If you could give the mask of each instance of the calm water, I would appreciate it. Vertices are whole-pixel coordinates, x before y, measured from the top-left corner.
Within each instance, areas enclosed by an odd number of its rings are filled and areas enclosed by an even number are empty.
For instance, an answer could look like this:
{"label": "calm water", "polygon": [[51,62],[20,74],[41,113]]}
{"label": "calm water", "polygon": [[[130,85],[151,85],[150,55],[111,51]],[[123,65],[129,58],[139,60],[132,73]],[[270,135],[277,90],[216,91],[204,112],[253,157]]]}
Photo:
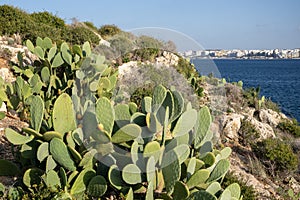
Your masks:
{"label": "calm water", "polygon": [[227,81],[237,81],[242,80],[244,84],[244,88],[261,86],[261,94],[269,98],[280,105],[284,113],[295,118],[300,122],[300,60],[227,60],[206,60],[196,59],[192,61],[200,72],[202,74],[207,74],[211,72],[216,76],[226,78]]}

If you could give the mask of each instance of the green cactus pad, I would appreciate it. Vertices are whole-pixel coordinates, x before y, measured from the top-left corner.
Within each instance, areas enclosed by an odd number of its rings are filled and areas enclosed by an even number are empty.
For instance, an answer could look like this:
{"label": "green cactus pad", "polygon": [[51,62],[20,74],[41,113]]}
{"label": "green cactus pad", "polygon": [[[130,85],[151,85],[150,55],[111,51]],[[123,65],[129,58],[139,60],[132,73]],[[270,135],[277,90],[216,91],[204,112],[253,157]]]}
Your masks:
{"label": "green cactus pad", "polygon": [[23,176],[23,182],[26,186],[30,188],[31,186],[35,184],[38,185],[40,184],[42,180],[41,177],[42,176],[44,172],[41,170],[37,168],[31,168],[27,170],[26,170]]}
{"label": "green cactus pad", "polygon": [[163,124],[166,116],[165,115],[166,109],[168,106],[169,112],[168,119],[171,118],[172,112],[173,114],[174,104],[174,100],[171,92],[169,91],[167,91],[166,96],[164,100],[164,101],[161,106],[157,112],[157,117],[160,123]]}
{"label": "green cactus pad", "polygon": [[221,195],[219,199],[222,200],[226,200],[230,199],[231,200],[232,199],[231,192],[228,190],[224,190]]}
{"label": "green cactus pad", "polygon": [[187,179],[188,179],[194,174],[196,166],[196,159],[197,158],[193,157],[189,160],[187,167]]}
{"label": "green cactus pad", "polygon": [[137,112],[138,106],[133,102],[129,102],[128,104],[131,115]]}
{"label": "green cactus pad", "polygon": [[73,184],[70,191],[70,195],[71,193],[72,195],[81,193],[85,191],[90,181],[96,174],[94,170],[88,169],[84,169],[84,170],[80,172]]}
{"label": "green cactus pad", "polygon": [[65,137],[66,141],[68,146],[72,146],[70,147],[75,148],[76,146],[75,140],[74,142],[72,135],[72,132],[68,132]]}
{"label": "green cactus pad", "polygon": [[204,143],[201,147],[199,151],[200,155],[200,156],[204,155],[209,152],[212,152],[213,148],[213,145],[211,141],[208,141]]}
{"label": "green cactus pad", "polygon": [[115,118],[116,124],[120,129],[123,125],[124,126],[130,122],[131,117],[129,109],[129,106],[125,104],[119,104],[114,107],[115,113]]}
{"label": "green cactus pad", "polygon": [[52,46],[54,47],[51,47],[48,53],[47,58],[47,59],[50,64],[55,55],[57,51],[57,47],[56,46]]}
{"label": "green cactus pad", "polygon": [[33,52],[34,51],[34,47],[33,43],[29,40],[27,38],[26,43],[26,47],[27,47],[29,51]]}
{"label": "green cactus pad", "polygon": [[219,161],[216,165],[212,171],[210,176],[208,180],[207,179],[207,183],[214,181],[219,179],[225,175],[229,169],[230,165],[230,162],[227,160],[226,160],[223,159]]}
{"label": "green cactus pad", "polygon": [[159,85],[155,87],[153,92],[152,103],[151,102],[152,106],[152,112],[157,112],[159,108],[160,108],[163,103],[165,99],[167,94],[167,90],[164,86],[160,85]]}
{"label": "green cactus pad", "polygon": [[213,195],[215,195],[218,191],[222,190],[222,188],[220,184],[221,183],[215,182],[211,183],[207,188],[206,191]]}
{"label": "green cactus pad", "polygon": [[177,154],[176,155],[176,157],[180,164],[182,164],[188,157],[190,153],[190,149],[188,145],[186,144],[182,144],[180,145],[175,147],[166,153],[163,157],[165,161],[164,163],[166,164],[170,164],[166,161],[173,162],[173,160],[166,159],[168,158],[172,158],[173,153]]}
{"label": "green cactus pad", "polygon": [[49,141],[53,139],[54,138],[63,139],[63,137],[64,135],[56,131],[48,131],[43,134],[43,139],[47,141]]}
{"label": "green cactus pad", "polygon": [[61,165],[67,169],[71,171],[75,171],[76,169],[76,167],[68,151],[67,147],[62,140],[61,140],[57,138],[53,138],[50,143],[50,152],[54,159],[56,161]]}
{"label": "green cactus pad", "polygon": [[48,187],[52,189],[52,190],[56,190],[58,188],[56,187],[61,187],[61,184],[60,179],[57,173],[58,172],[56,172],[53,170],[49,170],[46,174],[46,182],[45,180],[47,187]]}
{"label": "green cactus pad", "polygon": [[142,113],[138,112],[134,113],[131,117],[130,122],[133,123],[134,123],[140,126],[144,126],[148,125],[146,123],[146,115]]}
{"label": "green cactus pad", "polygon": [[138,125],[134,124],[130,124],[126,125],[121,128],[111,137],[111,141],[114,143],[121,143],[133,140],[139,136],[140,136],[142,131],[140,127]]}
{"label": "green cactus pad", "polygon": [[47,172],[54,169],[57,165],[55,161],[56,160],[54,160],[52,155],[50,155],[47,157],[46,164],[46,172]]}
{"label": "green cactus pad", "polygon": [[115,116],[114,110],[112,105],[111,104],[110,100],[105,97],[102,97],[98,99],[96,103],[96,109],[95,111],[98,122],[103,125],[104,130],[111,136],[111,135],[113,128]]}
{"label": "green cactus pad", "polygon": [[85,168],[83,169],[88,168],[93,168],[94,163],[95,161],[94,157],[97,152],[97,150],[95,149],[91,149],[91,150],[84,154],[83,158],[82,159],[79,164],[79,166]]}
{"label": "green cactus pad", "polygon": [[170,121],[172,122],[179,117],[182,113],[184,109],[184,100],[182,96],[179,92],[175,91],[172,91],[174,102],[174,107],[173,112],[171,116]]}
{"label": "green cactus pad", "polygon": [[32,128],[38,132],[40,131],[40,126],[41,128],[42,121],[44,114],[44,102],[40,96],[32,96],[30,107],[30,114],[31,116],[30,121]]}
{"label": "green cactus pad", "polygon": [[145,156],[143,157],[149,157],[153,156],[155,160],[155,162],[157,162],[160,156],[161,152],[160,148],[160,144],[156,141],[152,141],[148,143],[147,143],[144,149],[143,155]]}
{"label": "green cactus pad", "polygon": [[174,137],[178,137],[183,135],[187,133],[191,130],[192,130],[196,122],[197,118],[197,114],[196,110],[192,109],[183,113],[178,120],[172,132],[172,133]]}
{"label": "green cactus pad", "polygon": [[201,190],[196,192],[195,192],[190,195],[187,199],[188,200],[217,200],[217,198],[213,195],[203,190]]}
{"label": "green cactus pad", "polygon": [[102,176],[98,175],[94,177],[90,180],[90,181],[87,188],[87,194],[93,197],[100,197],[104,195],[107,189],[107,184],[105,178]]}
{"label": "green cactus pad", "polygon": [[6,160],[0,159],[0,176],[15,176],[19,174],[20,174],[21,171],[20,170],[17,165],[16,165],[10,161]]}
{"label": "green cactus pad", "polygon": [[163,177],[164,181],[166,190],[168,194],[172,194],[172,193],[174,189],[175,182],[179,180],[181,175],[181,166],[179,162],[178,157],[175,152],[171,151],[171,153],[170,151],[167,157],[166,157],[162,160],[162,164],[163,168],[162,167]]}
{"label": "green cactus pad", "polygon": [[73,181],[75,178],[79,173],[78,171],[74,171],[69,175],[67,184],[70,185]]}
{"label": "green cactus pad", "polygon": [[83,53],[84,51],[85,56],[90,56],[91,52],[92,54],[90,43],[89,42],[85,42],[82,47]]}
{"label": "green cactus pad", "polygon": [[156,162],[153,156],[151,156],[148,160],[146,168],[146,174],[148,183],[149,182],[154,181],[156,169],[155,164],[156,166]]}
{"label": "green cactus pad", "polygon": [[134,200],[134,193],[132,188],[130,186],[130,188],[126,196],[126,200]]}
{"label": "green cactus pad", "polygon": [[10,128],[6,128],[5,131],[6,138],[7,138],[9,142],[15,145],[20,145],[25,144],[33,140],[34,138],[34,136],[33,135],[27,136],[22,135],[18,133],[12,129]]}
{"label": "green cactus pad", "polygon": [[46,158],[48,157],[49,153],[49,144],[48,142],[44,142],[38,147],[37,154],[37,159],[41,162]]}
{"label": "green cactus pad", "polygon": [[152,112],[152,98],[147,96],[145,97],[144,97],[141,103],[142,111],[144,113],[148,113]]}
{"label": "green cactus pad", "polygon": [[82,159],[82,157],[80,153],[73,147],[69,145],[67,145],[69,151],[76,162],[80,162]]}
{"label": "green cactus pad", "polygon": [[203,109],[202,107],[198,113],[197,121],[195,127],[195,139],[194,144],[196,149],[200,148],[205,141],[202,140],[206,137],[207,132],[208,132],[212,121],[209,109],[207,106],[204,106]]}
{"label": "green cactus pad", "polygon": [[232,151],[233,150],[229,147],[225,147],[225,148],[221,150],[220,155],[221,153],[221,158],[223,159],[227,159],[230,155]]}
{"label": "green cactus pad", "polygon": [[121,173],[118,168],[117,165],[112,165],[109,170],[108,173],[108,177],[110,184],[114,187],[119,190],[123,189],[122,188],[125,184],[122,179],[122,177]]}
{"label": "green cactus pad", "polygon": [[53,117],[52,115],[53,121],[53,126],[55,131],[62,133],[68,132],[73,130],[76,129],[76,122],[74,110],[72,100],[68,94],[64,93],[57,98],[57,99],[54,104],[53,113]]}
{"label": "green cactus pad", "polygon": [[127,164],[122,170],[122,177],[124,181],[128,184],[135,185],[133,184],[141,183],[142,181],[141,173],[142,173],[138,166],[134,164]]}
{"label": "green cactus pad", "polygon": [[59,172],[59,176],[61,180],[61,186],[63,189],[66,185],[67,187],[67,181],[68,181],[66,173],[63,167],[60,167]]}
{"label": "green cactus pad", "polygon": [[209,178],[210,172],[210,171],[206,169],[203,169],[196,171],[190,178],[187,182],[188,189],[189,187],[190,189],[196,186],[200,186],[198,185],[205,183],[208,178]]}
{"label": "green cactus pad", "polygon": [[203,158],[200,159],[205,163],[205,165],[207,168],[213,165],[214,163],[215,165],[216,159],[215,155],[211,152],[207,153],[206,153]]}
{"label": "green cactus pad", "polygon": [[226,190],[225,188],[224,192],[228,190],[230,191],[231,195],[232,199],[233,198],[239,199],[241,194],[241,189],[239,185],[240,184],[234,183],[226,187]]}
{"label": "green cactus pad", "polygon": [[148,185],[148,187],[146,193],[145,200],[154,200],[153,187],[153,181],[150,181]]}
{"label": "green cactus pad", "polygon": [[26,133],[34,136],[38,138],[42,138],[44,136],[35,130],[27,127],[24,127],[23,129],[22,127],[22,131]]}
{"label": "green cactus pad", "polygon": [[173,197],[174,200],[181,200],[186,199],[189,195],[189,190],[187,186],[183,183],[180,181],[176,181],[174,188]]}
{"label": "green cactus pad", "polygon": [[155,133],[159,132],[162,128],[160,123],[157,118],[155,113],[148,113],[146,116],[146,123],[148,128],[151,132]]}
{"label": "green cactus pad", "polygon": [[64,61],[61,55],[61,53],[57,53],[59,54],[56,54],[52,62],[52,63],[51,67],[54,68],[58,67],[64,64]]}

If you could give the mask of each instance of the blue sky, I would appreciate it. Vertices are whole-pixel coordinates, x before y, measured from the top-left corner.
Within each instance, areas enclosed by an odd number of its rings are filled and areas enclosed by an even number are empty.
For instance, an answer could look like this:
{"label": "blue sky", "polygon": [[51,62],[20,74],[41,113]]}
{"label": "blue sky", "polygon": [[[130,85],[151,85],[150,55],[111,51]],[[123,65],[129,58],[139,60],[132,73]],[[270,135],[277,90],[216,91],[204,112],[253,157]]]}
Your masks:
{"label": "blue sky", "polygon": [[205,0],[147,0],[108,0],[104,1],[98,0],[74,1],[68,0],[0,0],[0,5],[5,4],[12,5],[31,13],[31,12],[48,11],[64,19],[68,22],[74,17],[81,21],[91,21],[98,27],[104,24],[114,24],[125,30],[144,27],[159,27],[171,29],[181,32],[189,36],[198,42],[206,49],[249,49],[300,48],[300,0],[217,0],[211,1]]}

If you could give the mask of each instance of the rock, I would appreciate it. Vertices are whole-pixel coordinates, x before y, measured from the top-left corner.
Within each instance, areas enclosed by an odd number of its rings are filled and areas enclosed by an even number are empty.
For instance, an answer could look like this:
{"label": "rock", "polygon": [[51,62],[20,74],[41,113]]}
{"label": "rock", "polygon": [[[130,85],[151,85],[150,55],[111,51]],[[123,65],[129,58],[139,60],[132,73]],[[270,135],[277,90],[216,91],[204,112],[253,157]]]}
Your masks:
{"label": "rock", "polygon": [[276,137],[272,127],[268,124],[267,123],[263,123],[257,120],[256,118],[252,117],[247,119],[250,123],[254,125],[255,129],[260,132],[260,136],[258,140],[261,140],[269,138],[274,138]]}
{"label": "rock", "polygon": [[251,107],[248,107],[243,110],[243,114],[248,118],[250,118],[254,117],[254,114],[256,109]]}
{"label": "rock", "polygon": [[6,82],[11,82],[15,81],[15,77],[14,77],[12,72],[7,68],[0,68],[0,77]]}
{"label": "rock", "polygon": [[261,122],[266,123],[274,127],[275,127],[281,122],[283,118],[287,118],[286,117],[283,113],[280,114],[270,109],[261,109],[259,112],[259,118]]}
{"label": "rock", "polygon": [[241,122],[244,118],[244,116],[239,114],[233,113],[230,114],[225,116],[223,122],[223,134],[228,138],[232,140],[238,141],[238,132],[241,126]]}

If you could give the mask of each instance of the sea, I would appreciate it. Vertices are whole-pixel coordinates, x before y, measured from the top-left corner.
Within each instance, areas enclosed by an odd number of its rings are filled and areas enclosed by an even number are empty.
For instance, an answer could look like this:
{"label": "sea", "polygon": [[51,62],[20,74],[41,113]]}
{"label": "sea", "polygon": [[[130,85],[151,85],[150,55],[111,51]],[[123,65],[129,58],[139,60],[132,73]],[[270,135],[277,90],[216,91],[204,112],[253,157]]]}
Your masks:
{"label": "sea", "polygon": [[259,59],[261,60],[253,59],[216,59],[212,60],[208,59],[192,59],[191,62],[193,63],[200,74],[205,75],[212,73],[215,77],[224,78],[229,82],[236,82],[242,79],[243,83],[243,88],[256,87],[260,87],[260,95],[263,95],[279,105],[281,109],[287,116],[295,118],[300,122],[300,59]]}

